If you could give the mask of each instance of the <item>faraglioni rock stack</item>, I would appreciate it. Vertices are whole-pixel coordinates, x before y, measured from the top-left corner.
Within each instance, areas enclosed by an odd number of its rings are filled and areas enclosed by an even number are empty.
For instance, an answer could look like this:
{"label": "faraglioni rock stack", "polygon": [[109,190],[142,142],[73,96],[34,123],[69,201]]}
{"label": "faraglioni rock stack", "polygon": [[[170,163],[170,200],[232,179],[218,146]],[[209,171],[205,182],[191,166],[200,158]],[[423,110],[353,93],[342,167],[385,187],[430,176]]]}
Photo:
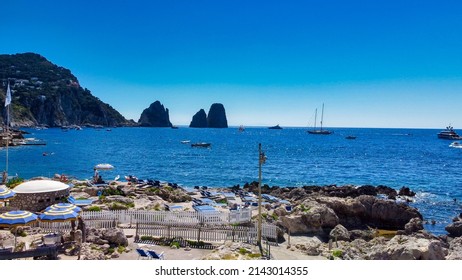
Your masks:
{"label": "faraglioni rock stack", "polygon": [[172,124],[169,119],[169,110],[162,105],[159,101],[156,101],[143,111],[140,118],[138,122],[142,127],[172,127]]}
{"label": "faraglioni rock stack", "polygon": [[195,128],[206,128],[208,127],[207,122],[207,116],[204,109],[201,109],[194,115],[190,124],[190,127]]}
{"label": "faraglioni rock stack", "polygon": [[203,108],[194,115],[190,124],[190,127],[199,128],[228,128],[228,126],[225,108],[224,108],[223,104],[218,103],[214,103],[210,108],[209,112],[207,117]]}

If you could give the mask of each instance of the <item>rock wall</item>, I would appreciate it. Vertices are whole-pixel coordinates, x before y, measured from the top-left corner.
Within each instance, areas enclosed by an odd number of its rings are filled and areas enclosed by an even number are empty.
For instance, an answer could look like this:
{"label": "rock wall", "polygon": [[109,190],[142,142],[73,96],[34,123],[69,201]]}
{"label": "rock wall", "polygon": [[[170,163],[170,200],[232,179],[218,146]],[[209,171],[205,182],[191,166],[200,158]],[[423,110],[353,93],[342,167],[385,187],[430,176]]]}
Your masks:
{"label": "rock wall", "polygon": [[33,212],[41,211],[49,206],[60,202],[66,199],[69,195],[69,189],[54,192],[34,193],[23,194],[21,193],[16,194],[16,196],[10,200],[9,205],[16,208]]}

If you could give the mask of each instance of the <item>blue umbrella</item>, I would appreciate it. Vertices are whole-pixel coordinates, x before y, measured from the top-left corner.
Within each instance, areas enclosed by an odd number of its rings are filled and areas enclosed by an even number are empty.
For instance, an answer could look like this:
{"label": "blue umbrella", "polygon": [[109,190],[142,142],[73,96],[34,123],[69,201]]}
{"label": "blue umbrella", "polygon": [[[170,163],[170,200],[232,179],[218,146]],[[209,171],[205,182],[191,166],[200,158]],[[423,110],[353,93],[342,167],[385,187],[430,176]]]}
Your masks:
{"label": "blue umbrella", "polygon": [[50,210],[46,210],[41,214],[39,216],[39,220],[43,222],[62,222],[76,220],[79,214],[71,209],[48,209]]}
{"label": "blue umbrella", "polygon": [[5,186],[0,186],[0,201],[4,201],[9,199],[15,196],[15,192]]}
{"label": "blue umbrella", "polygon": [[69,203],[59,203],[50,206],[45,209],[45,211],[47,211],[53,209],[64,210],[68,210],[68,209],[72,210],[77,213],[79,213],[83,210],[81,208],[73,204]]}
{"label": "blue umbrella", "polygon": [[26,225],[36,221],[37,219],[37,215],[30,212],[28,211],[18,210],[16,211],[11,211],[0,215],[0,226],[17,226]]}
{"label": "blue umbrella", "polygon": [[[30,212],[28,211],[19,210],[15,211],[11,211],[0,215],[0,226],[10,226],[8,227],[24,226],[34,222],[37,220],[37,215]],[[14,247],[15,249],[16,247],[16,232],[15,230]]]}

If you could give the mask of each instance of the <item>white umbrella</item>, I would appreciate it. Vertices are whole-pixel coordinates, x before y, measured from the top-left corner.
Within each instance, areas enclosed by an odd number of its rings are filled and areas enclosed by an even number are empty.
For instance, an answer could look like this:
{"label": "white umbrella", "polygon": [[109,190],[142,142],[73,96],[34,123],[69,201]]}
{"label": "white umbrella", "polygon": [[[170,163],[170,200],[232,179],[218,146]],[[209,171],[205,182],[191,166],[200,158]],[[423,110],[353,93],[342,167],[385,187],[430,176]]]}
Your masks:
{"label": "white umbrella", "polygon": [[100,163],[102,164],[98,164],[95,166],[94,167],[95,170],[109,170],[114,169],[114,166],[110,164],[106,163]]}

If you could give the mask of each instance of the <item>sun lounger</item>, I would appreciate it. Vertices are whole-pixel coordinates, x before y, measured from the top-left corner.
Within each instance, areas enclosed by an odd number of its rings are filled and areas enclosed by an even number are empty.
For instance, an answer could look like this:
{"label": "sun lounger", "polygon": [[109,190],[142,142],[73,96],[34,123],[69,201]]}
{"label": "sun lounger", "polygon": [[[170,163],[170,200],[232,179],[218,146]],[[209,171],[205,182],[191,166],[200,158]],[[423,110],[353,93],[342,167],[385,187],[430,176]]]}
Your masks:
{"label": "sun lounger", "polygon": [[137,247],[136,251],[138,254],[138,259],[142,258],[149,259],[151,258],[150,254],[146,251],[142,249],[138,248]]}
{"label": "sun lounger", "polygon": [[154,252],[156,251],[151,250],[147,250],[147,254],[152,258],[150,259],[154,259],[163,260],[164,258],[164,252],[158,253]]}
{"label": "sun lounger", "polygon": [[68,198],[68,202],[75,205],[80,206],[84,206],[91,205],[93,202],[93,200],[89,199],[76,199],[72,196],[69,196]]}

